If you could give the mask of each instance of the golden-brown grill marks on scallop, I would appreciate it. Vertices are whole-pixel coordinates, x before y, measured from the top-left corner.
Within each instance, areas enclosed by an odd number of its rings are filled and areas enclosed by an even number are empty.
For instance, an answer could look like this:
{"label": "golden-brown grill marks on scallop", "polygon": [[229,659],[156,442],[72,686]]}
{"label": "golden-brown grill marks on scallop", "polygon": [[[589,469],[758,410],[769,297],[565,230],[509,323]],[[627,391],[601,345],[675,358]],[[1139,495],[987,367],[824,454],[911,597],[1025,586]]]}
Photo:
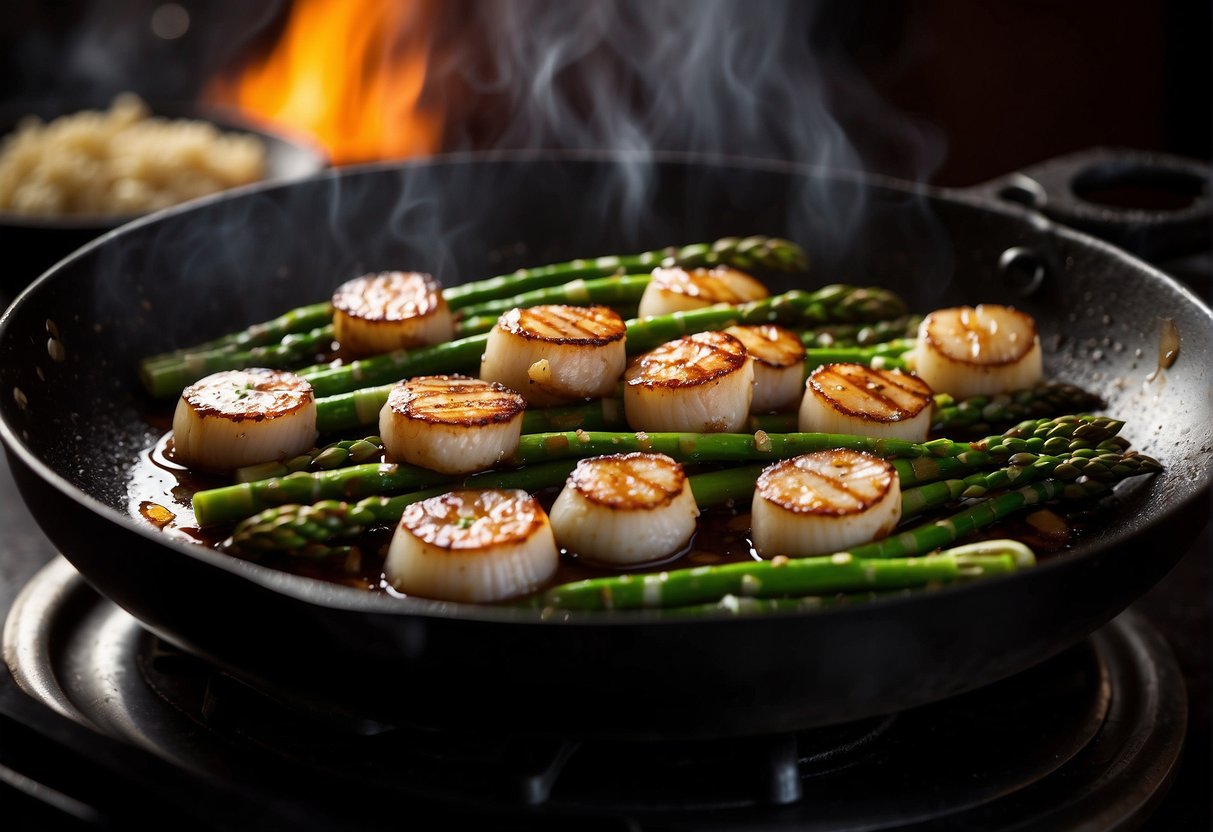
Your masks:
{"label": "golden-brown grill marks on scallop", "polygon": [[777,463],[764,470],[756,485],[757,494],[773,504],[793,513],[839,516],[861,512],[876,504],[885,496],[896,481],[896,470],[886,461],[861,452],[838,450],[803,455]]}
{"label": "golden-brown grill marks on scallop", "polygon": [[527,339],[539,339],[558,344],[600,346],[625,338],[626,326],[618,314],[608,307],[600,306],[580,307],[564,305],[543,305],[524,309],[513,309],[501,316],[497,324],[503,330]]}
{"label": "golden-brown grill marks on scallop", "polygon": [[933,403],[932,389],[916,376],[898,371],[874,370],[861,364],[824,364],[811,374],[808,383],[830,407],[843,414],[884,422],[904,421],[918,415]]}
{"label": "golden-brown grill marks on scallop", "polygon": [[776,325],[764,324],[765,325],[735,326],[727,328],[723,332],[739,339],[756,363],[779,369],[790,367],[804,360],[806,353],[805,348],[797,335],[790,330]]}
{"label": "golden-brown grill marks on scallop", "polygon": [[922,325],[925,341],[940,355],[954,362],[992,367],[1016,364],[1034,347],[1037,331],[1032,317],[1011,307],[979,304],[975,307],[960,307],[938,310],[930,314]]}
{"label": "golden-brown grill marks on scallop", "polygon": [[685,269],[680,267],[669,267],[653,269],[651,283],[658,289],[698,299],[708,304],[735,304],[769,297],[765,286],[746,273],[727,266],[718,266],[710,269],[704,268]]}
{"label": "golden-brown grill marks on scallop", "polygon": [[400,526],[426,544],[452,552],[483,550],[490,547],[524,542],[537,530],[548,522],[546,514],[536,499],[524,491],[513,489],[494,489],[479,491],[455,491],[409,505],[402,516]]}
{"label": "golden-brown grill marks on scallop", "polygon": [[437,375],[411,379],[393,388],[389,396],[388,405],[393,411],[415,420],[436,424],[468,426],[479,426],[510,421],[525,409],[525,401],[522,396],[501,384],[457,375]]}
{"label": "golden-brown grill marks on scallop", "polygon": [[437,309],[441,302],[441,286],[429,273],[388,271],[356,278],[341,285],[332,296],[332,304],[335,310],[369,324],[397,322],[426,316]]}
{"label": "golden-brown grill marks on scallop", "polygon": [[654,509],[668,504],[684,490],[686,478],[681,465],[664,455],[637,452],[626,454],[605,456],[580,461],[567,481],[587,500],[612,509],[633,510]]}
{"label": "golden-brown grill marks on scallop", "polygon": [[198,417],[220,417],[236,422],[248,420],[258,422],[292,414],[309,405],[314,399],[312,388],[308,382],[292,373],[270,369],[253,368],[244,370],[225,371],[211,375],[200,382],[185,388],[181,396],[190,406]]}
{"label": "golden-brown grill marks on scallop", "polygon": [[739,340],[722,332],[709,331],[683,337],[660,346],[634,360],[625,375],[627,385],[635,386],[680,388],[704,384],[738,370],[749,358],[747,351]]}

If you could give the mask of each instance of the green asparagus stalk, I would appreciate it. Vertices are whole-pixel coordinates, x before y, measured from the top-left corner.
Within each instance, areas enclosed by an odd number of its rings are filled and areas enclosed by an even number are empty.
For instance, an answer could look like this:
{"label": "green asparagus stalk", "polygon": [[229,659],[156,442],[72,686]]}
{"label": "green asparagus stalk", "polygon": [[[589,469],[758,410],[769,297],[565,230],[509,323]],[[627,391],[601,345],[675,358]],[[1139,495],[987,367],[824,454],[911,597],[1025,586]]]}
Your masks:
{"label": "green asparagus stalk", "polygon": [[[1004,425],[1012,425],[1028,418],[1037,418],[1066,413],[1083,413],[1103,406],[1100,398],[1076,386],[1063,383],[1044,383],[1035,387],[993,396],[976,396],[957,401],[948,394],[936,394],[932,432],[947,433],[965,430],[988,432]],[[748,426],[751,430],[764,430],[771,433],[797,431],[799,418],[796,412],[756,415],[750,418]]]}
{"label": "green asparagus stalk", "polygon": [[905,308],[902,300],[888,290],[835,284],[810,292],[794,290],[760,300],[728,307],[715,306],[632,320],[628,321],[627,344],[629,353],[643,352],[685,335],[708,330],[719,330],[735,325],[772,323],[776,322],[796,326],[828,323],[883,320],[903,313]]}
{"label": "green asparagus stalk", "polygon": [[804,346],[822,348],[852,346],[866,346],[902,338],[911,339],[916,337],[923,316],[911,314],[869,323],[849,323],[825,324],[803,330],[799,335]]}
{"label": "green asparagus stalk", "polygon": [[[971,443],[940,439],[921,444],[895,439],[819,433],[768,434],[621,433],[575,431],[523,435],[510,462],[521,466],[557,460],[636,451],[660,452],[684,462],[772,461],[816,450],[842,448],[863,451],[885,458],[958,457],[974,466],[998,462],[1017,453],[1051,453],[1093,447],[1116,434],[1123,423],[1100,416],[1067,417],[1027,421],[1008,432]],[[310,503],[327,499],[350,499],[435,485],[451,479],[419,467],[390,464],[364,464],[331,471],[294,473],[288,476],[199,491],[193,497],[195,516],[202,526],[218,525],[243,519],[271,506],[289,503]]]}
{"label": "green asparagus stalk", "polygon": [[[312,505],[288,504],[267,509],[242,521],[225,544],[225,548],[245,553],[262,552],[300,553],[312,557],[345,554],[339,542],[356,537],[372,526],[393,524],[398,521],[405,507],[415,502],[445,493],[454,488],[522,488],[529,491],[560,485],[577,464],[577,460],[561,460],[509,471],[493,471],[471,476],[459,482],[390,497],[372,496],[355,503],[328,499]],[[706,508],[749,495],[763,466],[755,465],[741,468],[695,475],[687,478],[698,507]]]}
{"label": "green asparagus stalk", "polygon": [[1087,461],[1105,455],[1122,455],[1126,449],[1121,437],[1112,437],[1091,447],[1086,440],[1071,439],[1064,447],[1057,441],[1050,441],[1051,452],[1047,454],[1035,452],[1017,452],[1009,455],[1004,451],[992,455],[976,452],[947,457],[931,457],[927,456],[892,460],[902,487],[908,488],[943,479],[967,476],[973,470],[992,464],[1007,464],[1021,467],[1033,465],[1037,459],[1055,457],[1067,459],[1082,472],[1091,463],[1093,476],[1099,474],[1101,470],[1096,465]]}
{"label": "green asparagus stalk", "polygon": [[141,380],[150,394],[157,397],[166,397],[180,393],[184,387],[205,376],[219,371],[255,367],[286,369],[314,360],[318,354],[330,350],[333,340],[333,326],[329,324],[306,332],[286,334],[279,343],[242,350],[224,347],[206,351],[184,353],[163,361],[143,361],[140,366]]}
{"label": "green asparagus stalk", "polygon": [[1059,382],[1041,383],[1029,389],[991,396],[976,396],[957,401],[946,394],[936,395],[933,430],[955,430],[965,428],[976,431],[987,431],[995,426],[1035,417],[1042,417],[1058,413],[1082,413],[1101,408],[1104,404],[1099,397],[1074,385]]}
{"label": "green asparagus stalk", "polygon": [[576,461],[560,461],[509,471],[491,471],[477,474],[439,486],[390,497],[372,496],[354,503],[337,500],[327,500],[312,504],[287,504],[265,510],[241,522],[222,546],[227,550],[247,555],[266,552],[301,553],[310,557],[332,556],[345,550],[335,542],[354,538],[373,526],[396,524],[407,505],[457,489],[518,488],[530,491],[561,484],[576,465]]}
{"label": "green asparagus stalk", "polygon": [[[918,460],[895,459],[894,463],[903,487],[902,517],[909,517],[958,499],[984,496],[993,490],[1019,485],[1047,476],[1068,482],[1084,476],[1102,482],[1116,482],[1123,478],[1157,472],[1162,467],[1152,458],[1131,452],[1126,454],[1081,450],[1067,458],[1021,453],[1013,455],[1007,468],[910,488],[915,481],[909,464]],[[394,523],[407,504],[450,490],[451,484],[395,497],[370,497],[357,504],[329,500],[315,506],[289,505],[266,510],[240,524],[233,537],[241,548],[280,551],[325,545],[360,534],[368,525]],[[687,480],[700,509],[751,499],[755,482],[766,463],[692,475]],[[557,485],[576,463],[566,460],[529,466],[518,471],[490,472],[463,480],[463,487],[524,487],[530,489]],[[257,543],[243,542],[256,538]]]}
{"label": "green asparagus stalk", "polygon": [[320,366],[301,370],[297,373],[312,385],[315,395],[319,398],[350,392],[366,392],[365,386],[379,385],[383,392],[380,406],[386,401],[387,393],[396,380],[412,376],[439,373],[452,373],[473,370],[478,367],[487,342],[487,334],[479,334],[440,344],[408,350],[398,350],[349,363],[338,367]]}
{"label": "green asparagus stalk", "polygon": [[987,496],[991,492],[1049,477],[1067,483],[1084,476],[1098,482],[1113,483],[1128,477],[1158,473],[1163,467],[1153,458],[1135,453],[1101,453],[1086,451],[1068,457],[1028,454],[1017,454],[1010,459],[1008,466],[992,471],[975,473],[965,478],[937,481],[902,491],[902,517],[907,518],[955,500]]}
{"label": "green asparagus stalk", "polygon": [[[321,471],[365,463],[373,456],[383,452],[382,442],[376,435],[364,439],[339,441],[323,447],[315,448],[284,462],[267,462],[238,469],[235,474],[236,482],[243,483],[283,476],[298,471]],[[539,408],[523,412],[522,433],[538,433],[576,429],[605,430],[625,426],[621,403],[618,399],[607,398],[567,407]],[[329,423],[321,423],[321,432],[331,431],[336,427]],[[377,421],[379,411],[375,409],[370,421]]]}
{"label": "green asparagus stalk", "polygon": [[235,478],[237,484],[283,476],[300,471],[313,471],[332,470],[350,465],[361,464],[383,453],[382,440],[377,436],[371,436],[363,439],[339,441],[320,448],[316,448],[282,462],[268,462],[236,469]]}
{"label": "green asparagus stalk", "polygon": [[510,295],[563,284],[576,279],[598,278],[618,274],[645,272],[659,266],[682,266],[687,268],[727,264],[745,270],[761,269],[786,272],[802,272],[808,269],[808,259],[803,249],[791,241],[765,236],[722,238],[714,242],[659,249],[638,254],[585,259],[532,268],[447,289],[443,294],[451,309],[457,310]]}
{"label": "green asparagus stalk", "polygon": [[539,289],[465,307],[462,311],[464,318],[476,316],[496,316],[515,308],[525,308],[549,304],[564,304],[577,306],[631,304],[639,301],[650,281],[650,274],[637,275],[622,275],[587,280],[577,279],[560,286]]}
{"label": "green asparagus stalk", "polygon": [[[664,265],[694,266],[727,264],[746,269],[758,268],[779,271],[806,271],[808,261],[803,249],[790,241],[762,236],[742,238],[723,238],[712,243],[662,249],[634,255],[616,256],[542,266],[446,289],[443,297],[453,310],[540,288],[559,285],[575,279],[597,278]],[[211,372],[255,366],[288,367],[306,360],[307,353],[300,344],[291,355],[270,353],[253,354],[250,348],[269,346],[291,334],[313,331],[321,339],[332,319],[331,303],[324,302],[294,309],[277,318],[198,345],[150,357],[141,363],[141,374],[152,396],[174,395],[186,385]]]}
{"label": "green asparagus stalk", "polygon": [[876,438],[842,434],[757,432],[753,434],[700,433],[642,433],[572,431],[522,435],[511,460],[518,465],[553,459],[640,451],[662,453],[682,462],[772,461],[818,450],[848,449],[866,452],[883,458],[954,457],[974,466],[1004,460],[1017,453],[1050,454],[1070,453],[1085,448],[1093,448],[1117,435],[1124,422],[1100,416],[1067,416],[1025,422],[1003,434],[993,435],[972,443],[941,439],[920,443],[890,438]]}
{"label": "green asparagus stalk", "polygon": [[285,476],[200,491],[194,494],[192,504],[196,520],[203,527],[227,524],[253,515],[269,507],[286,504],[309,504],[328,499],[356,499],[369,496],[408,491],[453,481],[453,477],[416,466],[380,463],[359,465],[341,469],[311,473],[302,471]]}
{"label": "green asparagus stalk", "polygon": [[865,346],[806,347],[805,366],[806,376],[821,365],[839,363],[856,363],[868,365],[876,369],[906,369],[907,365],[905,356],[914,346],[914,342],[908,339],[895,339],[891,341]]}
{"label": "green asparagus stalk", "polygon": [[[481,334],[433,346],[375,356],[335,368],[325,365],[298,371],[311,384],[318,399],[318,417],[321,431],[346,429],[373,422],[396,380],[414,375],[466,371],[477,365],[487,342],[487,335]],[[629,353],[643,352],[685,334],[723,328],[740,323],[758,323],[781,319],[846,320],[887,317],[903,308],[901,300],[884,290],[834,285],[809,293],[795,291],[735,307],[713,307],[627,321],[627,348]],[[892,365],[897,358],[882,359]]]}
{"label": "green asparagus stalk", "polygon": [[933,555],[863,560],[844,552],[828,556],[796,559],[778,559],[761,563],[748,562],[644,574],[627,574],[566,584],[546,591],[533,605],[578,610],[612,610],[681,607],[716,602],[728,595],[767,598],[914,588],[1013,573],[1020,568],[1012,555],[976,556]]}
{"label": "green asparagus stalk", "polygon": [[[715,603],[669,608],[666,612],[678,616],[707,616],[720,615],[729,616],[794,613],[875,601],[895,597],[904,597],[925,587],[908,587],[900,589],[775,598],[755,598],[728,594]],[[1017,568],[1027,568],[1034,564],[1035,556],[1029,548],[1018,541],[1002,539],[977,542],[945,550],[938,555],[959,558],[1007,556],[1011,558]],[[969,574],[967,578],[981,578],[983,574]]]}
{"label": "green asparagus stalk", "polygon": [[[714,602],[728,595],[764,598],[887,589],[949,582],[963,577],[963,566],[972,565],[964,556],[942,555],[915,556],[951,544],[964,536],[1030,506],[1061,498],[1077,499],[1097,496],[1107,491],[1107,486],[1097,482],[1069,483],[1050,478],[982,500],[942,520],[928,522],[879,541],[827,556],[797,559],[777,558],[762,562],[750,562],[593,579],[558,586],[544,593],[540,601],[545,606],[573,609],[634,609],[650,607],[677,607]],[[993,571],[1004,574],[1020,566],[1013,555],[1005,555],[1007,561]]]}
{"label": "green asparagus stalk", "polygon": [[240,350],[277,343],[288,334],[304,332],[322,327],[331,322],[331,306],[327,301],[297,308],[269,321],[252,325],[244,330],[189,347],[160,354],[146,359],[145,363],[163,362],[192,353],[213,351],[223,349]]}

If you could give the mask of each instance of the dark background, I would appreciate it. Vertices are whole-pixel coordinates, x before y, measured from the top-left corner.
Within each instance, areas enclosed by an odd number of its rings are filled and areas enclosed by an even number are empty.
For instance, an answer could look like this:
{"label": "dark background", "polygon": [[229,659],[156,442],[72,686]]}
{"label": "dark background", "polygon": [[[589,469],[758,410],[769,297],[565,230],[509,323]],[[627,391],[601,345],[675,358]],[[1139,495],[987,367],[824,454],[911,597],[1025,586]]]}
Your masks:
{"label": "dark background", "polygon": [[[1058,154],[1098,145],[1165,151],[1209,159],[1213,67],[1209,2],[1122,0],[1004,0],[989,3],[863,0],[813,3],[813,47],[823,58],[835,112],[870,170],[952,186],[973,184]],[[191,100],[215,73],[233,69],[272,40],[283,24],[288,3],[181,0],[192,21],[184,36],[168,41],[152,32],[152,15],[162,2],[73,2],[8,3],[0,20],[0,94],[5,102],[48,97],[102,103],[119,90],[133,89],[151,100]],[[502,125],[516,115],[505,104],[456,95],[449,89],[430,92],[449,96],[450,144],[487,147],[501,143]],[[492,37],[497,4],[457,0],[441,3],[437,42]],[[932,128],[941,142],[927,172],[909,162],[890,121],[898,112]],[[836,79],[864,77],[889,107],[874,124],[872,113],[850,113],[848,87]],[[744,3],[755,14],[779,14],[783,1]],[[525,11],[543,9],[546,0],[519,0]],[[794,21],[804,4],[791,0]],[[688,1],[687,14],[704,7]]]}

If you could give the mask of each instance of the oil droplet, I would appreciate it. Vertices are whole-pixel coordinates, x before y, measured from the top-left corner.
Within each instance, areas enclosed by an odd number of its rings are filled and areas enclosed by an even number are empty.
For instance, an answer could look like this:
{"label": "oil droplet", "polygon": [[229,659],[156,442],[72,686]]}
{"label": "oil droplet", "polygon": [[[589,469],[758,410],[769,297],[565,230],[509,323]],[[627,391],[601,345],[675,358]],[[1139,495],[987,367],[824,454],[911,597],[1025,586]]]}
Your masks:
{"label": "oil droplet", "polygon": [[1162,317],[1156,369],[1146,377],[1146,384],[1151,383],[1161,376],[1163,370],[1171,367],[1177,359],[1180,349],[1180,335],[1172,319]]}
{"label": "oil droplet", "polygon": [[177,518],[174,513],[165,507],[150,501],[142,501],[139,506],[140,515],[146,520],[158,528],[163,528]]}
{"label": "oil droplet", "polygon": [[1180,348],[1180,336],[1177,328],[1172,319],[1165,318],[1161,320],[1161,329],[1159,347],[1158,364],[1160,368],[1171,368],[1178,356]]}

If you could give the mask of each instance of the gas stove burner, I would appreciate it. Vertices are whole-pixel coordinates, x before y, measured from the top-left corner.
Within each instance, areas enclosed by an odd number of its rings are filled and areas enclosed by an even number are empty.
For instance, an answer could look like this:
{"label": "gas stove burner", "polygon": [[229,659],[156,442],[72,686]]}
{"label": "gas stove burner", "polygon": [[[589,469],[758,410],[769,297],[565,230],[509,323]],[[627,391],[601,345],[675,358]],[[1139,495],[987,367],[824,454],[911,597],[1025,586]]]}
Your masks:
{"label": "gas stove burner", "polygon": [[[450,819],[453,813],[611,827],[755,828],[829,830],[928,828],[1104,829],[1140,819],[1168,785],[1180,753],[1188,711],[1181,675],[1165,643],[1140,618],[1127,613],[1083,643],[1023,674],[958,697],[890,717],[790,734],[736,740],[647,742],[455,736],[333,715],[270,695],[159,639],[88,586],[67,562],[58,558],[37,574],[14,603],[4,631],[4,655],[17,682],[33,697],[92,730],[142,750],[237,798],[294,807],[321,826],[337,820],[348,828],[375,828],[395,806]],[[188,807],[197,817],[207,817],[208,806]]]}

